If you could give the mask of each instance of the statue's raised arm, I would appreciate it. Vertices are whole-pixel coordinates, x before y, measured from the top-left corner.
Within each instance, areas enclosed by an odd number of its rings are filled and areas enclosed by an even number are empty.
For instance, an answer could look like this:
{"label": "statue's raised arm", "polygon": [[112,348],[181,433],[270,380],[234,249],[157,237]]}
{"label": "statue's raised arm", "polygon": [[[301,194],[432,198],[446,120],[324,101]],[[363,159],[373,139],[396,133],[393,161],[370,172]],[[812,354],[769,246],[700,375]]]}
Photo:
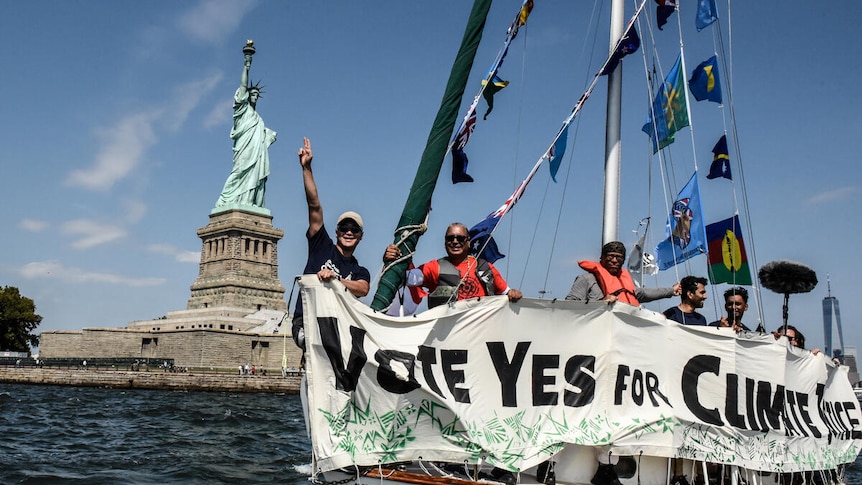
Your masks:
{"label": "statue's raised arm", "polygon": [[249,40],[243,49],[244,63],[240,85],[235,93],[233,108],[233,125],[230,136],[233,141],[233,167],[215,206],[214,213],[233,208],[248,209],[268,212],[265,208],[265,184],[270,172],[269,164],[268,147],[275,142],[277,133],[265,127],[263,120],[256,111],[256,105],[261,96],[262,89],[259,83],[252,85],[249,81],[249,73],[253,55],[255,51],[253,41]]}

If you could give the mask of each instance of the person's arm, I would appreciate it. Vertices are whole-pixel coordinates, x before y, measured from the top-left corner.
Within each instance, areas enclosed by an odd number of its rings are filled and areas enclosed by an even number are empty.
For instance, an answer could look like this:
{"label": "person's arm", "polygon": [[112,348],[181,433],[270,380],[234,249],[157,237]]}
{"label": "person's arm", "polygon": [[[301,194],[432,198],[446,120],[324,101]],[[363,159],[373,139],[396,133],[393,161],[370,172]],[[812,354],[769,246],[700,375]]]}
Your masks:
{"label": "person's arm", "polygon": [[590,300],[589,295],[591,283],[586,273],[576,277],[569,292],[565,298],[567,300],[574,300],[583,301]]}
{"label": "person's arm", "polygon": [[365,296],[369,293],[370,287],[369,281],[365,280],[353,280],[341,279],[341,282],[355,297],[360,298]]}
{"label": "person's arm", "polygon": [[314,179],[311,165],[313,158],[312,150],[309,138],[304,138],[303,146],[298,150],[299,161],[301,165],[305,192],[307,201],[309,225],[308,230],[308,237],[314,236],[320,230],[323,225],[323,215],[322,206],[319,199],[317,186]]}

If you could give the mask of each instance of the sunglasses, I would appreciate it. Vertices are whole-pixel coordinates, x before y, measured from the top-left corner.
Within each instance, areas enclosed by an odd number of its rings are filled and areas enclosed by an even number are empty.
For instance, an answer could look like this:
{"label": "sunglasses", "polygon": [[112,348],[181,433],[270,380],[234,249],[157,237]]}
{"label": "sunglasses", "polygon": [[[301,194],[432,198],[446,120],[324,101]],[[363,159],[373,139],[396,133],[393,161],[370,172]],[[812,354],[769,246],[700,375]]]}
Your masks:
{"label": "sunglasses", "polygon": [[454,242],[456,241],[463,244],[470,238],[468,236],[460,235],[446,235],[445,237],[445,241],[448,242]]}
{"label": "sunglasses", "polygon": [[350,232],[354,234],[360,234],[363,232],[362,228],[357,225],[353,224],[343,224],[337,226],[337,230],[342,233],[346,233]]}

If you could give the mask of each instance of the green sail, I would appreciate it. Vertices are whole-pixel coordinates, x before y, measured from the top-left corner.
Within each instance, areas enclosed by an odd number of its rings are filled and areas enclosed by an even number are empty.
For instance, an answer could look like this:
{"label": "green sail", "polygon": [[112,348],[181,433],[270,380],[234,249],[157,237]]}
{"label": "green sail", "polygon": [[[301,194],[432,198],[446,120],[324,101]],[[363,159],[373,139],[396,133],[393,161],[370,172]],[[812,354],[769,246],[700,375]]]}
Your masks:
{"label": "green sail", "polygon": [[[400,234],[403,228],[424,223],[431,206],[431,200],[455,125],[458,117],[460,105],[483,31],[486,19],[492,0],[475,0],[459,51],[452,67],[444,95],[426,144],[413,184],[411,188],[396,231],[395,243],[400,242]],[[404,261],[393,266],[382,275],[371,306],[373,310],[381,311],[390,305],[398,288],[403,284],[405,273],[410,261]],[[403,254],[411,253],[415,250],[420,234],[414,232],[400,246]]]}

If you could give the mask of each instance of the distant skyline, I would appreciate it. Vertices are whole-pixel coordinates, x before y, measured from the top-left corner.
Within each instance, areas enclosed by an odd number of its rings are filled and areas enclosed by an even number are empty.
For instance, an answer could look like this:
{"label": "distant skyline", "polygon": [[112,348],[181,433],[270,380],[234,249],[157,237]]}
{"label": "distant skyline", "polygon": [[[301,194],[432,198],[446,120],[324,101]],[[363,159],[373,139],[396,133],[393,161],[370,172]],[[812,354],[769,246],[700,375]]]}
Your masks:
{"label": "distant skyline", "polygon": [[[285,235],[279,246],[280,278],[288,289],[305,264],[307,215],[296,153],[304,136],[310,137],[327,230],[343,210],[357,210],[365,219],[366,233],[356,255],[376,278],[411,184],[469,14],[470,2],[451,0],[432,2],[306,2],[249,1],[137,2],[38,0],[17,4],[0,18],[6,74],[0,84],[7,97],[0,133],[3,209],[0,213],[0,285],[16,287],[35,302],[43,321],[37,331],[126,326],[131,321],[157,318],[185,306],[198,271],[201,242],[194,231],[205,225],[231,167],[231,100],[241,75],[243,44],[253,38],[257,49],[250,77],[266,86],[258,111],[279,138],[270,151],[272,167],[265,203]],[[860,310],[851,303],[862,288],[852,243],[860,239],[858,139],[862,129],[856,79],[862,78],[855,20],[862,17],[862,3],[821,4],[772,0],[732,3],[732,30],[726,2],[718,0],[721,29],[733,70],[722,78],[733,91],[739,150],[731,143],[731,160],[742,160],[751,213],[739,215],[754,227],[745,240],[758,266],[782,258],[812,266],[821,281],[811,293],[790,296],[790,321],[805,333],[810,347],[824,347],[821,308],[829,275],[833,296],[842,301],[845,345],[861,345]],[[475,183],[451,185],[447,157],[436,191],[427,234],[420,240],[416,263],[443,256],[442,236],[447,224],[456,220],[471,226],[501,205],[543,152],[607,53],[608,3],[538,0],[527,25],[512,45],[500,75],[511,84],[497,95],[493,113],[483,121],[484,101],[475,133],[466,149]],[[697,34],[690,3],[660,31],[655,30],[654,2],[647,2],[639,29],[643,48],[624,59],[620,239],[631,249],[639,220],[652,217],[650,249],[663,237],[668,194],[675,194],[696,167],[709,223],[733,215],[732,187],[741,204],[742,180],[706,180],[713,145],[729,123],[729,103],[692,102],[692,127],[679,131],[666,159],[668,174],[663,180],[642,127],[650,101],[644,80],[653,38],[665,74],[678,53],[677,22],[682,23],[688,73],[717,49],[714,25]],[[571,128],[569,144],[555,185],[543,167],[495,236],[505,257],[498,265],[508,281],[528,297],[563,298],[580,270],[576,261],[599,257],[606,84],[602,80]],[[493,6],[462,105],[464,113],[522,1],[497,1]],[[705,255],[651,279],[649,285],[668,285],[687,274],[706,276]],[[782,296],[763,289],[761,304],[769,331],[780,326]],[[720,316],[722,285],[715,285],[703,312],[710,321]],[[665,299],[647,306],[658,312],[679,302]],[[744,321],[756,327],[754,307]]]}

